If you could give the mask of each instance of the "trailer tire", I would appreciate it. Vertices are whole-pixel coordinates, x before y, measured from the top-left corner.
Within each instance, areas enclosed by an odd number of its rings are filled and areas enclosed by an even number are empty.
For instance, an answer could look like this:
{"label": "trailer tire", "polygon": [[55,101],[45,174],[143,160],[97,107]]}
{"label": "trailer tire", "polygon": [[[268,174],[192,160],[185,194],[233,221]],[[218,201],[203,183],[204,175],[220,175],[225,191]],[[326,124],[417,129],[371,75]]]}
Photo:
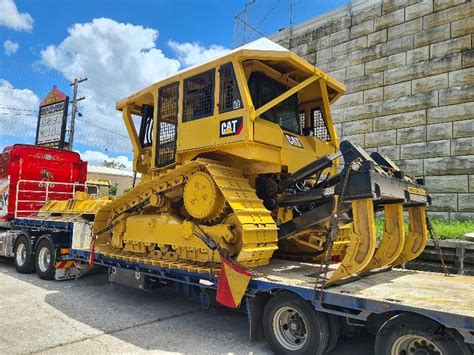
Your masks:
{"label": "trailer tire", "polygon": [[25,274],[31,273],[35,271],[35,259],[31,249],[31,246],[26,236],[20,236],[15,244],[14,257],[14,262],[15,268],[18,273]]}
{"label": "trailer tire", "polygon": [[56,256],[55,249],[51,242],[46,238],[40,240],[37,247],[36,252],[36,256],[35,260],[36,270],[39,277],[44,280],[53,280],[55,275],[55,266]]}
{"label": "trailer tire", "polygon": [[298,296],[288,292],[281,292],[271,298],[264,309],[263,322],[263,328],[265,337],[273,351],[277,354],[313,354],[318,355],[323,354],[328,344],[329,336],[329,330],[328,321],[325,314],[315,311],[311,304]]}
{"label": "trailer tire", "polygon": [[419,315],[407,313],[402,313],[391,318],[382,325],[377,334],[375,341],[375,354],[380,355],[408,354],[423,351],[430,353],[443,355],[458,354],[471,354],[470,350],[456,330],[446,328],[437,322],[428,318]]}
{"label": "trailer tire", "polygon": [[329,335],[328,344],[326,348],[325,353],[327,353],[333,350],[336,346],[338,342],[340,337],[341,329],[340,317],[335,315],[330,314],[326,314],[328,320],[329,328]]}

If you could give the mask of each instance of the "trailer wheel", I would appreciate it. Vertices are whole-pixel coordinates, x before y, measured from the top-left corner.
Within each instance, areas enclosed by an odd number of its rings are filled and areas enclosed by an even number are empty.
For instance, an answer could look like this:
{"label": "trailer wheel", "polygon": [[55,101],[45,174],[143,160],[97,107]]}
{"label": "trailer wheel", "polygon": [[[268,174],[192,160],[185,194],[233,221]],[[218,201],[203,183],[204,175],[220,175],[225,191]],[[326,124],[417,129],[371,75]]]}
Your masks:
{"label": "trailer wheel", "polygon": [[328,318],[329,330],[329,335],[328,344],[326,348],[325,353],[327,353],[333,350],[336,346],[339,340],[341,331],[340,328],[341,328],[340,317],[335,315],[330,314],[326,314],[327,320]]}
{"label": "trailer wheel", "polygon": [[414,314],[402,313],[391,318],[381,326],[377,334],[375,342],[375,354],[385,355],[418,354],[442,355],[459,354],[471,354],[467,344],[464,343],[462,337],[454,330],[447,328],[428,318]]}
{"label": "trailer wheel", "polygon": [[36,254],[36,270],[39,277],[44,280],[50,280],[54,279],[55,271],[55,259],[56,261],[55,248],[48,239],[42,239],[38,244]]}
{"label": "trailer wheel", "polygon": [[313,354],[318,355],[323,354],[328,344],[329,333],[328,322],[325,315],[314,310],[310,303],[297,296],[287,292],[283,292],[272,297],[264,309],[263,322],[263,328],[265,336],[273,351],[278,354]]}
{"label": "trailer wheel", "polygon": [[18,273],[25,274],[34,272],[35,268],[34,261],[34,257],[31,251],[31,246],[26,236],[22,236],[18,238],[18,239],[15,245],[14,256],[14,262],[15,268]]}

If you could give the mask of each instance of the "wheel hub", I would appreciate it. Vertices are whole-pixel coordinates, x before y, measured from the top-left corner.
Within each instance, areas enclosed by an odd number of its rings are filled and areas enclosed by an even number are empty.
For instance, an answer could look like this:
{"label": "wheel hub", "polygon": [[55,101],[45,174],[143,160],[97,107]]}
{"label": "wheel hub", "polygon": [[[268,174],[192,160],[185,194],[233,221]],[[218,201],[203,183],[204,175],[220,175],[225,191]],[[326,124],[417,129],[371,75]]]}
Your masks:
{"label": "wheel hub", "polygon": [[42,247],[39,253],[38,260],[38,266],[42,272],[47,272],[48,268],[49,269],[51,261],[51,255],[48,248],[46,247]]}
{"label": "wheel hub", "polygon": [[288,350],[293,351],[300,350],[305,344],[307,340],[307,335],[306,324],[302,316],[294,309],[290,307],[281,307],[275,314],[273,318],[273,327],[274,333],[279,343]]}
{"label": "wheel hub", "polygon": [[294,333],[300,333],[302,326],[299,322],[295,320],[291,320],[289,323],[289,329]]}
{"label": "wheel hub", "polygon": [[16,256],[16,261],[17,265],[21,267],[22,266],[25,264],[27,256],[27,253],[25,244],[22,243],[18,246]]}
{"label": "wheel hub", "polygon": [[429,339],[423,336],[413,334],[409,334],[403,336],[396,340],[392,347],[391,351],[391,355],[444,355],[440,348]]}

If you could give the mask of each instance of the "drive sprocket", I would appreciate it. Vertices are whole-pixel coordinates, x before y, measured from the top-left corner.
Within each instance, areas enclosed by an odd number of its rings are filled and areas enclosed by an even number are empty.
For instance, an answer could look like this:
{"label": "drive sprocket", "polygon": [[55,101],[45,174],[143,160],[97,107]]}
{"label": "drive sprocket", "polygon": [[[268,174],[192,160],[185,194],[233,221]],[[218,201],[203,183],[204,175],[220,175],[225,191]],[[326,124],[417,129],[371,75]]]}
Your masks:
{"label": "drive sprocket", "polygon": [[191,216],[201,221],[208,223],[212,221],[218,221],[221,215],[221,218],[226,209],[226,202],[224,196],[217,186],[212,177],[209,173],[202,171],[198,171],[191,176],[186,183],[184,188],[183,199],[186,210]]}

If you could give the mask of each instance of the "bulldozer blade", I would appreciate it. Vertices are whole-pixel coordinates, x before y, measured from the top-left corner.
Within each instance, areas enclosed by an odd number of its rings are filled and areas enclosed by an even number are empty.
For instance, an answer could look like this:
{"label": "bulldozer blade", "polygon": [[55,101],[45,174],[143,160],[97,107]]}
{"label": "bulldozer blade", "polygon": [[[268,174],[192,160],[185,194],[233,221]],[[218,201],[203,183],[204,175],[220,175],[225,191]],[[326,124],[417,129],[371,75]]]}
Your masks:
{"label": "bulldozer blade", "polygon": [[368,264],[374,255],[376,244],[375,217],[374,214],[373,201],[368,199],[363,200],[357,200],[352,202],[353,218],[353,229],[350,235],[350,242],[345,255],[339,266],[330,277],[326,284],[331,284],[339,280],[347,277],[356,275],[362,271]]}
{"label": "bulldozer blade", "polygon": [[372,259],[363,271],[364,273],[374,269],[381,268],[385,266],[390,266],[402,253],[405,241],[403,214],[403,204],[393,204],[384,206],[385,221],[383,238]]}
{"label": "bulldozer blade", "polygon": [[400,255],[392,264],[393,266],[405,263],[414,259],[420,255],[423,251],[426,245],[428,236],[427,237],[426,214],[425,207],[412,207],[408,209],[409,211],[409,227],[408,236],[405,242],[404,247]]}

